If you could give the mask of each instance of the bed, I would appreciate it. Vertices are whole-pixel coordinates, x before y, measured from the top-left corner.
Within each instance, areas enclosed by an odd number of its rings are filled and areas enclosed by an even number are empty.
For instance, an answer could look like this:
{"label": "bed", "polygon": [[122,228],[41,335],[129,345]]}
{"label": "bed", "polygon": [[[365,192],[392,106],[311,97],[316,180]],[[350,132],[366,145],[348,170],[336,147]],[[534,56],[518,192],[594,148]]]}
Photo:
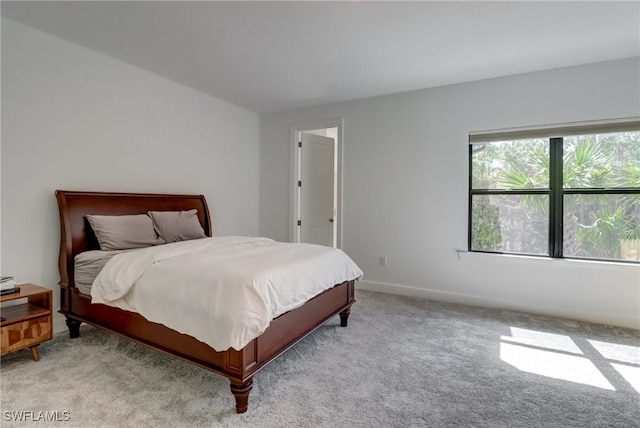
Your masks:
{"label": "bed", "polygon": [[90,295],[76,287],[74,279],[74,263],[76,255],[92,250],[100,249],[98,241],[86,217],[94,215],[115,216],[139,214],[151,211],[183,211],[196,210],[199,222],[207,238],[212,236],[212,225],[207,203],[203,195],[190,195],[90,192],[56,190],[56,196],[59,209],[61,233],[59,259],[60,286],[61,290],[60,313],[65,315],[70,337],[79,337],[82,322],[123,336],[228,378],[238,414],[246,412],[254,375],[262,368],[300,340],[336,315],[340,315],[340,325],[346,327],[354,299],[354,280],[349,280],[336,284],[307,301],[301,306],[291,310],[273,319],[266,330],[239,350],[232,348],[220,352],[190,335],[184,334],[158,323],[149,321],[140,314],[104,304],[94,304]]}

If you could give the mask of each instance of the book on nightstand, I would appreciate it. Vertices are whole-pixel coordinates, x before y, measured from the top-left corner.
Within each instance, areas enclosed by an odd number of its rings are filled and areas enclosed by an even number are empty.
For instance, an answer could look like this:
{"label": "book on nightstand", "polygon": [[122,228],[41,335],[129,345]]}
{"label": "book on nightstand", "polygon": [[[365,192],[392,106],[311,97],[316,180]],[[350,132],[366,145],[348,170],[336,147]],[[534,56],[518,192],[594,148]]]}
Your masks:
{"label": "book on nightstand", "polygon": [[16,286],[16,287],[5,289],[0,289],[0,296],[6,295],[9,294],[16,293],[20,291],[20,287]]}
{"label": "book on nightstand", "polygon": [[11,276],[1,276],[0,279],[0,290],[15,288],[17,284],[15,277]]}
{"label": "book on nightstand", "polygon": [[19,292],[20,288],[17,286],[17,282],[15,278],[11,276],[2,276],[0,279],[0,295],[10,294],[12,293]]}

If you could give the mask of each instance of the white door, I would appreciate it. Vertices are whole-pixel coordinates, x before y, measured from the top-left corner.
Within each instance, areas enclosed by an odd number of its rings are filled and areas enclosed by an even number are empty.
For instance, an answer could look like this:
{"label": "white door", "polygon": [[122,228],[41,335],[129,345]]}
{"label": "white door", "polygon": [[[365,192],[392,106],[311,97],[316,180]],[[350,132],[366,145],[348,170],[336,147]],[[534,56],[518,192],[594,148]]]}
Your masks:
{"label": "white door", "polygon": [[300,163],[300,178],[298,182],[300,209],[300,215],[298,223],[300,242],[310,243],[334,247],[336,246],[336,184],[335,139],[302,131],[301,136],[301,143],[299,147]]}

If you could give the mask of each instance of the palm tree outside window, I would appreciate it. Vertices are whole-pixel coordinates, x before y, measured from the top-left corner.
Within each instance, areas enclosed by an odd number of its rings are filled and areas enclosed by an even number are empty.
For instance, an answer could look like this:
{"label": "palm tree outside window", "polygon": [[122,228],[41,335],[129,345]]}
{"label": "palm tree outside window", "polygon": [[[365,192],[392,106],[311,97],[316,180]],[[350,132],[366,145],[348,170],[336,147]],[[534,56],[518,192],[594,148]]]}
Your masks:
{"label": "palm tree outside window", "polygon": [[525,130],[474,133],[470,135],[469,156],[469,251],[632,262],[640,262],[640,119],[584,125],[570,125]]}

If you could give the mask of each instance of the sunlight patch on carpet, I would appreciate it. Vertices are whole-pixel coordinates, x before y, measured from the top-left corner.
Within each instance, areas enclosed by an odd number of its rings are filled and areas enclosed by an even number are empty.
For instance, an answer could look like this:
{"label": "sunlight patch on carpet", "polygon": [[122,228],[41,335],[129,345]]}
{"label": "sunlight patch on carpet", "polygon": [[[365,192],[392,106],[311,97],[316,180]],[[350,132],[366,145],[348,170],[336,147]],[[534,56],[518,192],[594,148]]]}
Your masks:
{"label": "sunlight patch on carpet", "polygon": [[605,358],[611,360],[638,365],[640,365],[640,347],[634,346],[617,344],[592,340],[587,341]]}
{"label": "sunlight patch on carpet", "polygon": [[[578,345],[568,336],[514,327],[510,327],[511,336],[501,336],[500,351],[501,360],[525,372],[548,377],[592,386],[613,391],[617,390],[607,379],[592,361],[588,359]],[[640,361],[640,348],[590,340],[588,341],[604,358],[635,364]],[[621,364],[617,365],[610,363],[635,389],[640,391],[640,368]]]}
{"label": "sunlight patch on carpet", "polygon": [[500,359],[522,371],[530,373],[567,381],[584,384],[615,391],[615,389],[601,373],[591,361],[586,358],[548,350],[539,349],[502,342],[500,346]]}
{"label": "sunlight patch on carpet", "polygon": [[612,367],[640,394],[640,367],[634,367],[626,365],[611,363]]}
{"label": "sunlight patch on carpet", "polygon": [[584,354],[569,336],[542,332],[538,331],[514,327],[510,327],[511,336],[501,336],[501,340],[526,345],[578,354]]}
{"label": "sunlight patch on carpet", "polygon": [[616,361],[616,363],[612,362],[609,364],[640,394],[640,347],[592,340],[587,340],[605,359]]}
{"label": "sunlight patch on carpet", "polygon": [[[511,336],[501,336],[500,351],[500,359],[522,371],[538,375],[589,385],[608,390],[616,391],[616,389],[590,359],[586,357],[582,349],[568,336],[514,327],[510,327]],[[599,341],[588,339],[586,342],[602,357],[593,359],[603,365],[603,359],[636,391],[640,394],[640,347]]]}

